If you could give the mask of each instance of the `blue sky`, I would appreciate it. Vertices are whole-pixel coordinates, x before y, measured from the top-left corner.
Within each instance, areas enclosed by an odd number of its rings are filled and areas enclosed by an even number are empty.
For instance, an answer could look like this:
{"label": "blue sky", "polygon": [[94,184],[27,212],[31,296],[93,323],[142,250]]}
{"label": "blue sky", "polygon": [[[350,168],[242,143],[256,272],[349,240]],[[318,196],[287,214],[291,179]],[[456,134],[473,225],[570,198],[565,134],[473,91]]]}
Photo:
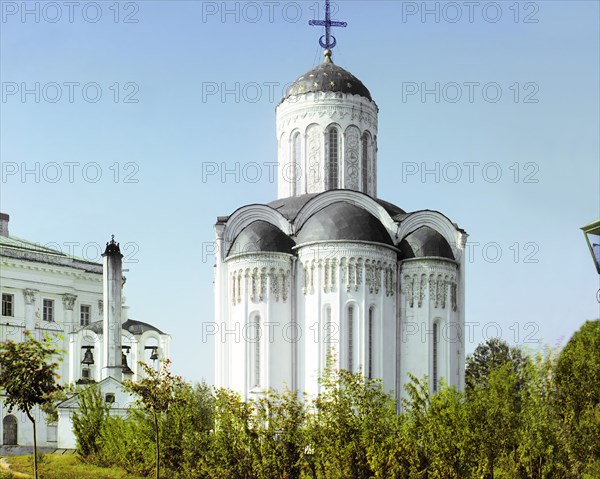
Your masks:
{"label": "blue sky", "polygon": [[[202,340],[202,326],[213,320],[212,258],[209,254],[216,217],[229,214],[243,204],[266,202],[276,199],[276,185],[269,177],[268,163],[276,161],[275,108],[287,84],[322,60],[318,39],[323,29],[308,26],[308,21],[324,11],[318,2],[202,2],[198,1],[78,2],[24,2],[30,13],[23,14],[21,2],[1,1],[1,153],[2,162],[1,211],[11,215],[11,234],[44,244],[52,243],[91,259],[98,259],[98,247],[113,235],[126,247],[127,296],[132,318],[151,322],[172,335],[174,370],[191,380],[213,379],[212,342]],[[465,319],[471,324],[467,352],[496,330],[510,343],[535,347],[535,339],[551,345],[566,341],[585,320],[600,317],[596,293],[600,285],[580,228],[600,217],[599,116],[599,3],[594,1],[486,2],[427,2],[425,16],[422,2],[339,1],[334,7],[335,18],[350,23],[347,29],[337,29],[334,61],[363,80],[379,107],[378,196],[407,210],[432,209],[441,211],[469,233]]]}

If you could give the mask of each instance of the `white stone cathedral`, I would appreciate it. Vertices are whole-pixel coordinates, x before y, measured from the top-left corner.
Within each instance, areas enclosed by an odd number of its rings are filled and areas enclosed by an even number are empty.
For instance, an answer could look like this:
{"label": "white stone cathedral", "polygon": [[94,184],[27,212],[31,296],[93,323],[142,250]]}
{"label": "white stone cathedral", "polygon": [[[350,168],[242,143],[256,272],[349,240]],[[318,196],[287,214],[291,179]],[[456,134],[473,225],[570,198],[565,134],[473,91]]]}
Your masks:
{"label": "white stone cathedral", "polygon": [[377,197],[377,154],[378,108],[366,86],[352,74],[335,64],[328,48],[323,62],[297,79],[276,108],[278,152],[278,199],[268,204],[254,204],[241,207],[227,217],[219,217],[215,226],[218,251],[215,275],[215,385],[239,391],[248,400],[267,390],[288,388],[313,395],[319,392],[318,378],[324,369],[329,351],[333,351],[335,366],[383,380],[385,389],[402,398],[409,375],[428,376],[431,392],[436,390],[441,379],[462,389],[464,382],[464,348],[465,246],[467,234],[440,212],[428,210],[409,212]]}

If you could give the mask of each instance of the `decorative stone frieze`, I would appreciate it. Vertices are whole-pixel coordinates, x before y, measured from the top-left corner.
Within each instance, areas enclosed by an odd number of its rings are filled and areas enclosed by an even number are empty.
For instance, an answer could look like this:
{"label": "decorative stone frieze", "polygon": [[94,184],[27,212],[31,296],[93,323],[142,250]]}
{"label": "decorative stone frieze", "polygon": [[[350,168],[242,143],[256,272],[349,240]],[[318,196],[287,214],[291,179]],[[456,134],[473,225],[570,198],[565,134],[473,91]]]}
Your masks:
{"label": "decorative stone frieze", "polygon": [[290,255],[274,253],[263,253],[231,258],[227,263],[229,267],[229,298],[232,305],[240,305],[245,294],[250,301],[256,303],[267,301],[269,297],[277,302],[282,301],[286,303],[289,297],[291,266],[291,259]]}
{"label": "decorative stone frieze", "polygon": [[[396,268],[395,252],[387,248],[372,245],[340,242],[331,244],[326,249],[319,245],[313,245],[300,249],[300,261],[303,275],[302,290],[305,295],[314,293],[316,279],[320,278],[320,286],[324,293],[334,292],[339,279],[340,286],[347,292],[357,292],[364,286],[370,294],[379,294],[382,288],[382,281],[385,282],[385,296],[392,296],[396,290],[395,272]],[[322,272],[315,279],[315,272]]]}
{"label": "decorative stone frieze", "polygon": [[454,262],[437,259],[420,259],[418,260],[409,260],[402,263],[402,268],[403,288],[406,300],[410,308],[417,306],[419,308],[423,307],[428,293],[428,299],[434,308],[438,308],[445,309],[449,300],[452,311],[457,311],[457,266]]}

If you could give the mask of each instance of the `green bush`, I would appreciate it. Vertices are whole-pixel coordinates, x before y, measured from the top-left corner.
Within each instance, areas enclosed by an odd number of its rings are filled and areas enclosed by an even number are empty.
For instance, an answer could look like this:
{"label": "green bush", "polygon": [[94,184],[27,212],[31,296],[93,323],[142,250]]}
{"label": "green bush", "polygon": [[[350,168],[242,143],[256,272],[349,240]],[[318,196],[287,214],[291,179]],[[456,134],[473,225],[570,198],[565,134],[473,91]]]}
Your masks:
{"label": "green bush", "polygon": [[154,469],[154,434],[151,422],[148,417],[134,410],[127,418],[115,417],[108,417],[104,423],[99,441],[100,451],[98,457],[101,464],[121,467],[131,474],[146,476]]}
{"label": "green bush", "polygon": [[81,457],[93,462],[95,457],[98,456],[100,448],[99,441],[102,432],[103,426],[108,416],[108,407],[98,387],[94,385],[83,388],[79,391],[77,396],[79,409],[72,414],[73,430],[76,438],[77,452]]}
{"label": "green bush", "polygon": [[[598,359],[595,353],[600,342],[600,329],[596,321],[585,325],[562,352],[552,351],[525,356],[520,350],[503,348],[497,356],[480,354],[473,380],[464,393],[449,387],[441,380],[438,392],[432,393],[427,378],[413,378],[406,388],[407,396],[399,413],[392,395],[383,391],[381,383],[347,371],[328,369],[321,380],[321,393],[309,403],[291,392],[277,393],[270,391],[255,400],[246,402],[235,392],[181,383],[174,389],[169,408],[159,414],[159,442],[163,457],[160,475],[161,479],[388,479],[597,479],[600,475],[600,420]],[[127,418],[107,417],[101,400],[91,391],[82,396],[78,420],[78,444],[88,460],[119,467],[131,474],[147,477],[154,469],[156,452],[154,415],[133,409]]]}

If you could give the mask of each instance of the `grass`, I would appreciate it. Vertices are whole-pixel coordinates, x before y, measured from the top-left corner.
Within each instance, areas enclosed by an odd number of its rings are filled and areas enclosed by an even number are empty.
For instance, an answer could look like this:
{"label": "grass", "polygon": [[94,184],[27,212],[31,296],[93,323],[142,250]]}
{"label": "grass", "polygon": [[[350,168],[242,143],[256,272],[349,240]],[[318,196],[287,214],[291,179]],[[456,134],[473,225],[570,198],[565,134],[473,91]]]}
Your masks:
{"label": "grass", "polygon": [[[40,479],[145,479],[138,476],[131,475],[119,468],[104,468],[86,464],[80,461],[76,455],[44,454],[38,464],[39,476]],[[5,457],[6,461],[10,464],[10,468],[13,473],[0,469],[0,479],[19,479],[33,476],[32,455],[25,456]]]}

